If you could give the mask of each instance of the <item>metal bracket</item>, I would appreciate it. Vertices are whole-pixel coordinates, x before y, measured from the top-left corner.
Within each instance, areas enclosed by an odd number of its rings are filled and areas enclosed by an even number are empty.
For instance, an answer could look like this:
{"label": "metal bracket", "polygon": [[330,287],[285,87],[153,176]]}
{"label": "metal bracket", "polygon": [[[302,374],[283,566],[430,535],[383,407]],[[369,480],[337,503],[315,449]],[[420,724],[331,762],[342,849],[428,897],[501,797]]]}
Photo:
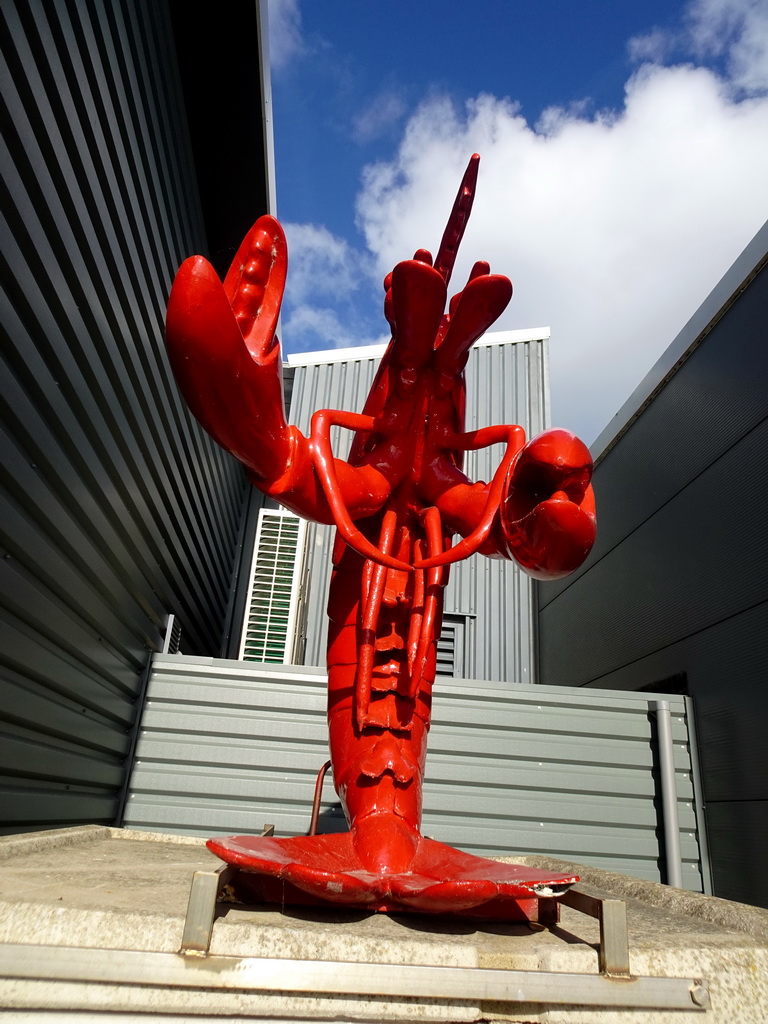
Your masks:
{"label": "metal bracket", "polygon": [[603,899],[592,896],[578,889],[570,889],[559,898],[559,902],[598,920],[600,928],[599,959],[600,972],[611,977],[624,978],[630,977],[629,961],[629,949],[626,906],[624,901],[613,899]]}
{"label": "metal bracket", "polygon": [[[536,1002],[590,1006],[705,1010],[710,1003],[706,981],[696,978],[637,977],[630,974],[626,902],[600,898],[574,888],[546,904],[559,902],[599,921],[599,975],[558,972],[456,968],[405,967],[388,964],[356,964],[326,961],[301,961],[209,956],[217,896],[238,869],[223,863],[218,869],[194,873],[180,951],[185,957],[198,957],[200,967],[211,964],[211,987],[230,987],[223,980],[229,970],[237,970],[240,981],[232,986],[254,991],[266,989],[336,994],[375,994],[395,996],[507,1002]],[[164,984],[180,984],[167,955],[162,955]],[[273,825],[264,825],[262,836],[274,834]],[[160,966],[160,954],[153,954],[152,964]],[[198,984],[186,974],[187,984]]]}
{"label": "metal bracket", "polygon": [[[237,866],[222,863],[219,867],[209,870],[197,870],[193,875],[181,944],[179,952],[186,955],[199,956],[207,955],[210,947],[216,906],[219,894],[237,872]],[[260,835],[264,837],[274,835],[274,824],[265,824]]]}

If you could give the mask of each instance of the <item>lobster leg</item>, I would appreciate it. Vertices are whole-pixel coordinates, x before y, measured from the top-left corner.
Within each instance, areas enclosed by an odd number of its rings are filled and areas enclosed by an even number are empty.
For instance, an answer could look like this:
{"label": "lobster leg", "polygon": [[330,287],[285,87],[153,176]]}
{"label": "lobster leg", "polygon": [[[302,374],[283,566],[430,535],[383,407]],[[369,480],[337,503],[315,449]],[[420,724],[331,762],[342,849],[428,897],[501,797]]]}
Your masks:
{"label": "lobster leg", "polygon": [[[439,615],[442,596],[443,568],[439,566],[428,570],[424,612],[420,627],[420,635],[411,673],[409,695],[411,699],[415,698],[423,681],[430,645],[434,643],[436,638],[436,623]],[[441,516],[438,509],[432,505],[425,513],[425,523],[429,558],[438,557],[442,552],[443,544]]]}
{"label": "lobster leg", "polygon": [[524,431],[518,426],[483,428],[468,434],[451,437],[448,443],[452,446],[466,450],[473,450],[506,440],[507,450],[495,473],[488,491],[484,510],[473,530],[463,539],[451,548],[440,554],[431,556],[415,564],[415,568],[431,568],[460,561],[479,550],[487,540],[492,530],[502,497],[503,488],[514,460],[519,453],[524,440]]}
{"label": "lobster leg", "polygon": [[[362,637],[358,652],[358,665],[355,700],[357,726],[361,731],[367,724],[375,646],[375,633],[385,588],[387,567],[380,563],[374,567],[364,606],[362,621]],[[382,554],[389,554],[394,540],[397,517],[394,510],[390,509],[384,514],[379,545]]]}
{"label": "lobster leg", "polygon": [[[411,678],[413,678],[419,647],[424,617],[424,609],[426,597],[426,571],[421,569],[414,569],[414,581],[413,598],[407,645],[408,668]],[[413,548],[414,561],[420,561],[424,556],[422,539],[418,538],[415,542]],[[408,693],[413,696],[411,687]]]}
{"label": "lobster leg", "polygon": [[[373,417],[333,410],[319,410],[313,415],[311,444],[314,464],[338,530],[348,545],[364,557],[385,566],[407,572],[411,571],[410,565],[377,548],[354,526],[348,507],[350,503],[340,487],[337,472],[337,462],[332,455],[330,441],[330,429],[334,424],[356,430],[373,431],[376,422]],[[369,512],[377,511],[388,497],[392,485],[382,473],[375,470],[371,466],[347,467],[348,470],[362,478],[365,473],[369,479],[369,487],[378,484],[378,492],[366,493],[360,484],[355,495],[358,514],[364,514],[360,508],[361,504],[370,502],[372,506]]]}

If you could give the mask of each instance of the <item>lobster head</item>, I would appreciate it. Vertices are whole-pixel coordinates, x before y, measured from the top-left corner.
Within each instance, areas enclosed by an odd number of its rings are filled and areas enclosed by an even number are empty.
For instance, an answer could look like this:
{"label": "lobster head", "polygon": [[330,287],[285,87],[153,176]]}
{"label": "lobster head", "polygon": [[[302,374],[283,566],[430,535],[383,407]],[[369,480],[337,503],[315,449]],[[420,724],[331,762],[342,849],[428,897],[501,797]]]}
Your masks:
{"label": "lobster head", "polygon": [[[464,371],[471,347],[501,315],[512,297],[512,284],[506,276],[490,274],[489,263],[481,261],[474,263],[466,287],[447,302],[448,286],[458,250],[474,201],[480,155],[474,154],[468,164],[436,256],[425,249],[418,249],[412,259],[398,263],[384,281],[385,294],[384,313],[391,329],[391,341],[384,355],[364,409],[365,414],[375,417],[385,429],[401,428],[416,415],[424,415],[454,432],[462,432],[464,417]],[[363,439],[355,438],[350,455],[350,463],[358,463],[368,447]],[[429,396],[429,409],[422,409],[425,394]],[[456,452],[457,463],[461,465],[463,452]]]}

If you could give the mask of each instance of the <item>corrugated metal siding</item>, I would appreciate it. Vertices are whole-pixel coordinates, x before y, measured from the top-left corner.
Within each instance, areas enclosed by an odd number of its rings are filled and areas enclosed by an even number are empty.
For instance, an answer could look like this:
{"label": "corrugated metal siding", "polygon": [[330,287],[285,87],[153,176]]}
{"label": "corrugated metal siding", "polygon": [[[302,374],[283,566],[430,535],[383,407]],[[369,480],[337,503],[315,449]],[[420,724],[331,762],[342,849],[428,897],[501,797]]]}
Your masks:
{"label": "corrugated metal siding", "polygon": [[[522,683],[535,683],[532,580],[511,562],[476,556],[451,567],[450,582],[446,592],[445,611],[466,615],[466,675],[474,679],[500,679]],[[475,347],[467,368],[467,430],[499,423],[517,423],[524,427],[529,439],[549,426],[549,386],[547,366],[547,341],[534,341]],[[471,479],[490,481],[503,453],[502,445],[466,454],[465,470]]]}
{"label": "corrugated metal siding", "polygon": [[[648,700],[657,696],[472,682],[441,677],[437,680],[424,799],[424,833],[478,854],[547,853],[659,880],[663,846],[655,808],[654,758]],[[268,821],[283,835],[306,833],[317,771],[328,757],[325,672],[315,668],[259,666],[200,658],[155,656],[124,823],[131,827],[207,835],[257,832]],[[685,885],[699,890],[701,878],[683,698],[671,697]],[[321,831],[347,829],[329,779],[322,807]]]}
{"label": "corrugated metal siding", "polygon": [[183,627],[182,650],[218,654],[245,489],[242,471],[190,420],[168,372],[161,339],[165,305],[174,272],[183,258],[204,247],[166,5],[135,0],[92,3],[9,2],[2,5],[5,156],[3,250],[6,259],[2,385],[3,462],[2,523],[2,713],[0,822],[4,831],[114,820],[147,652],[161,648],[166,615],[175,612]]}
{"label": "corrugated metal siding", "polygon": [[[305,435],[309,434],[311,418],[316,410],[328,408],[359,412],[363,408],[379,362],[378,358],[361,358],[295,367],[289,418]],[[326,661],[327,623],[326,614],[332,552],[335,528],[310,523],[307,538],[308,588],[306,596],[306,641],[304,665],[324,666]],[[332,451],[340,458],[347,458],[353,433],[334,426],[331,430]]]}
{"label": "corrugated metal siding", "polygon": [[[661,880],[662,841],[655,800],[653,728],[648,709],[649,695],[625,695],[610,691],[584,692],[537,686],[508,686],[470,681],[439,680],[436,688],[425,791],[424,832],[477,853],[549,853],[646,878]],[[671,697],[671,702],[685,887],[701,888],[699,854],[683,698]]]}
{"label": "corrugated metal siding", "polygon": [[[549,622],[557,618],[557,642],[544,644],[542,655],[543,678],[567,679],[575,686],[590,681],[602,686],[601,680],[614,670],[761,604],[768,614],[768,545],[764,541],[766,518],[764,502],[755,499],[754,470],[768,449],[768,422],[767,418],[636,528],[593,566],[582,587],[579,581],[541,611],[541,633],[548,641],[556,627]],[[714,496],[722,496],[724,504],[738,511],[738,550],[748,552],[749,572],[733,572],[734,563],[733,526],[728,515],[701,515]],[[600,630],[597,622],[610,623],[610,629]],[[600,631],[600,644],[593,642]],[[727,657],[721,669],[727,671]],[[585,601],[587,586],[590,600]]]}
{"label": "corrugated metal siding", "polygon": [[[531,580],[510,563],[478,557],[453,566],[445,600],[445,611],[466,617],[466,672],[474,678],[502,678],[526,683],[532,681],[533,631]],[[520,423],[531,437],[549,425],[546,340],[479,345],[472,352],[467,369],[467,430],[498,423]],[[314,410],[325,408],[361,411],[379,360],[363,359],[295,367],[290,420],[306,433]],[[334,530],[330,527],[310,526],[308,550],[311,559],[306,664],[324,665],[327,632],[326,613],[330,561]],[[473,480],[490,480],[502,454],[501,445],[484,451],[467,453],[465,470]],[[346,457],[352,434],[333,427],[332,438],[335,454]]]}
{"label": "corrugated metal siding", "polygon": [[144,710],[124,818],[125,826],[197,834],[228,834],[233,831],[259,831],[265,822],[275,822],[281,831],[296,834],[306,831],[317,772],[328,756],[325,671],[314,667],[300,668],[201,658],[155,656]]}
{"label": "corrugated metal siding", "polygon": [[[663,686],[663,679],[682,674],[694,700],[708,822],[712,822],[711,856],[714,894],[768,906],[763,837],[768,829],[768,759],[765,754],[768,713],[765,666],[768,659],[768,534],[765,528],[765,476],[768,445],[768,363],[764,344],[768,328],[768,270],[763,269],[736,298],[599,464],[594,478],[598,509],[598,538],[595,550],[578,574],[540,592],[540,667],[542,682],[632,689]],[[744,827],[731,828],[744,808]]]}

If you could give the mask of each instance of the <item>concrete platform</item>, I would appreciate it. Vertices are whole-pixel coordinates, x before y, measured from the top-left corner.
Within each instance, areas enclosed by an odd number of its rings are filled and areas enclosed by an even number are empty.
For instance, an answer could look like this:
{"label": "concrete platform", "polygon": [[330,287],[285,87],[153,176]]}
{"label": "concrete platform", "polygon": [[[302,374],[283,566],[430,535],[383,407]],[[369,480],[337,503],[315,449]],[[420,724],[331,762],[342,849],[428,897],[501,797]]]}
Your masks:
{"label": "concrete platform", "polygon": [[[4,1021],[99,1019],[114,1021],[249,1019],[417,1020],[450,1021],[503,1020],[549,1024],[679,1024],[687,1020],[719,1024],[764,1024],[768,1019],[768,912],[550,858],[514,858],[545,869],[575,871],[582,876],[581,888],[599,897],[626,900],[632,975],[705,979],[711,1002],[706,1010],[602,1008],[460,999],[447,983],[469,968],[598,975],[598,922],[564,906],[560,925],[551,929],[405,915],[396,916],[225,905],[218,909],[207,965],[178,956],[192,872],[220,865],[200,839],[91,826],[69,829],[0,838],[0,1011]],[[410,965],[446,968],[446,995],[428,998],[397,995],[297,993],[283,990],[249,991],[246,982],[227,982],[231,973],[252,977],[253,957],[300,961],[291,970],[311,974],[316,961],[399,965],[405,993]],[[121,980],[83,980],[77,964],[87,961],[112,963]],[[172,973],[186,972],[183,982],[167,984],[157,964],[171,964]],[[364,969],[371,981],[366,993],[376,991],[375,966]],[[83,954],[81,950],[129,952]],[[339,964],[339,973],[355,973]]]}

